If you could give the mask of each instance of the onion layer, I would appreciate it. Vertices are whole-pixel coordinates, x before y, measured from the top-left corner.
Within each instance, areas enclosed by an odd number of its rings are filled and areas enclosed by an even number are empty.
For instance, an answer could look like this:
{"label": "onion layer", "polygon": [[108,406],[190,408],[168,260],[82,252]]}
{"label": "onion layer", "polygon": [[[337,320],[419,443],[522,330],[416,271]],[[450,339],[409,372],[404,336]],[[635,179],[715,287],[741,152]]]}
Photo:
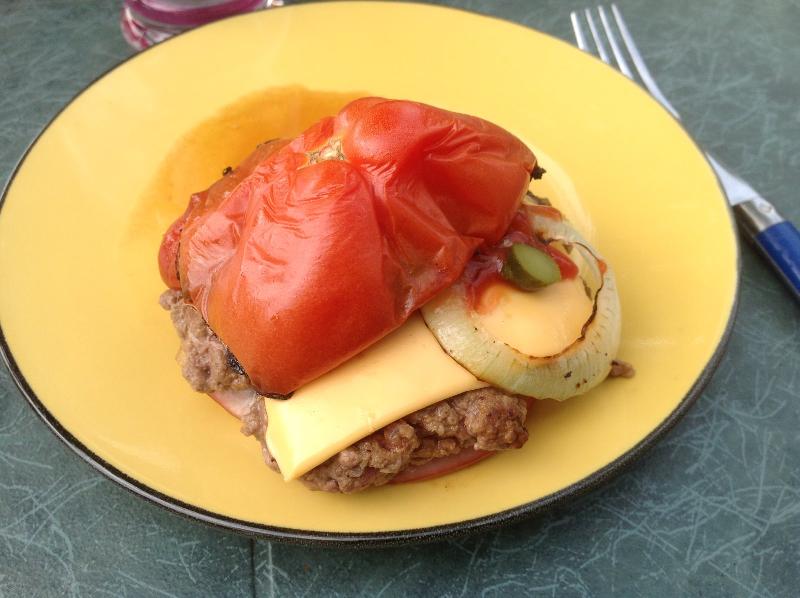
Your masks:
{"label": "onion layer", "polygon": [[534,233],[546,242],[557,242],[572,250],[573,259],[580,257],[579,274],[593,303],[593,312],[583,326],[579,337],[558,354],[543,356],[527,355],[495,338],[484,329],[470,307],[467,298],[467,284],[463,279],[439,294],[421,309],[424,320],[445,351],[459,363],[481,380],[513,393],[544,399],[563,400],[590,390],[606,378],[619,348],[621,328],[620,305],[613,272],[573,227],[550,210],[530,208],[529,212]]}

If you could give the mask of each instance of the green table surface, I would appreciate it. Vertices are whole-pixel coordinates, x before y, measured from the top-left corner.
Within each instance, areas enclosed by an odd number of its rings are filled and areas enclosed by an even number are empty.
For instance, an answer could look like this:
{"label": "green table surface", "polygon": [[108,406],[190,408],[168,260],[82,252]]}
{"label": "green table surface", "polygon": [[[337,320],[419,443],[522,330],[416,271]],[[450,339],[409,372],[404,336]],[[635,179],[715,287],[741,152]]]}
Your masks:
{"label": "green table surface", "polygon": [[[631,469],[595,492],[545,515],[493,531],[438,544],[368,550],[319,549],[251,539],[181,518],[126,492],[76,457],[34,415],[4,369],[0,368],[0,596],[424,596],[798,596],[800,587],[800,308],[749,246],[742,247],[742,282],[739,313],[728,349],[714,377],[686,418]],[[714,152],[770,199],[786,217],[800,223],[800,5],[796,0],[618,1],[656,77],[700,145]],[[6,180],[30,141],[61,107],[90,81],[132,53],[118,33],[119,1],[3,0],[0,4],[0,179]],[[571,41],[570,3],[553,0],[452,0],[448,4],[513,20]]]}

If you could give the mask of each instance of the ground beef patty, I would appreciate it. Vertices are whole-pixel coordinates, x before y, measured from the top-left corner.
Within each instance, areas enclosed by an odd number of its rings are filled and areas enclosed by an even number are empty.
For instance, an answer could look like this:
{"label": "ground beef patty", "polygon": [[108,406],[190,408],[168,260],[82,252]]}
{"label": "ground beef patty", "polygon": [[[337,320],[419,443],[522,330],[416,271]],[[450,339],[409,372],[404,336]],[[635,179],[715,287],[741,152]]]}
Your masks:
{"label": "ground beef patty", "polygon": [[[334,492],[350,493],[385,484],[407,467],[422,465],[432,459],[454,455],[466,449],[489,450],[502,450],[521,447],[528,439],[525,423],[527,412],[527,399],[489,387],[463,393],[420,410],[392,423],[341,451],[300,478],[303,483],[313,489]],[[181,341],[178,359],[184,376],[195,390],[202,392],[249,388],[249,379],[234,369],[225,346],[208,327],[195,308],[185,303],[179,291],[167,291],[161,296],[160,303],[170,314]],[[267,420],[263,399],[253,399],[248,412],[242,419],[242,432],[260,439],[266,464],[278,472],[278,466],[264,444]]]}
{"label": "ground beef patty", "polygon": [[454,455],[465,449],[501,450],[521,447],[529,439],[525,425],[527,406],[526,399],[506,394],[494,388],[485,388],[467,392],[435,404],[390,424],[338,453],[303,476],[300,480],[313,489],[349,493],[384,484],[408,467],[424,464],[432,459]]}

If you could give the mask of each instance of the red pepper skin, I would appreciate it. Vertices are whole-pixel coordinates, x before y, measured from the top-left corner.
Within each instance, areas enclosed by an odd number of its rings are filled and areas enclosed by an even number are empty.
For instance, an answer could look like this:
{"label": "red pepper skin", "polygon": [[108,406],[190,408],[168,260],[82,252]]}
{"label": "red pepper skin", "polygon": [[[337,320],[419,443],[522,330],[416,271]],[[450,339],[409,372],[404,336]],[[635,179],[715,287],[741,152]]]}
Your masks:
{"label": "red pepper skin", "polygon": [[160,272],[163,282],[171,289],[180,290],[180,284],[177,271],[177,257],[179,246],[181,233],[185,223],[186,212],[181,217],[173,222],[164,235],[159,249],[158,258]]}
{"label": "red pepper skin", "polygon": [[192,195],[186,209],[182,215],[172,223],[163,237],[158,256],[160,274],[163,281],[170,289],[181,290],[181,285],[178,270],[178,254],[182,235],[185,227],[195,218],[216,208],[239,183],[249,175],[257,165],[289,142],[284,140],[271,140],[260,145],[237,168],[214,183],[209,189]]}
{"label": "red pepper skin", "polygon": [[350,103],[335,117],[323,119],[287,145],[269,147],[191,201],[187,211],[166,233],[160,254],[161,276],[170,287],[177,283],[240,362],[258,391],[286,394],[338,366],[401,325],[419,307],[458,278],[477,247],[493,245],[504,235],[526,190],[536,161],[532,153],[512,134],[486,121],[413,102],[366,98]]}

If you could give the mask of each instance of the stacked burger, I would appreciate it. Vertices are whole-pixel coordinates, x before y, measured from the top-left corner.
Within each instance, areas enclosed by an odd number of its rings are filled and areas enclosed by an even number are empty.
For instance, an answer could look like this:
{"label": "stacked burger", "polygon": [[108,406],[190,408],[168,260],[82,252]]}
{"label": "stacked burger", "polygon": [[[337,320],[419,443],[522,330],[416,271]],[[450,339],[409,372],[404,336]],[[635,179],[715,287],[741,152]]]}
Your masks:
{"label": "stacked burger", "polygon": [[267,464],[289,480],[299,479],[313,489],[351,493],[390,482],[414,481],[444,474],[527,442],[527,413],[532,399],[565,399],[588,391],[612,373],[631,373],[614,363],[620,338],[620,310],[612,269],[554,208],[533,196],[528,187],[544,173],[530,150],[509,132],[482,119],[407,101],[361,98],[292,139],[268,141],[206,191],[193,195],[186,210],[166,231],[159,254],[160,273],[169,290],[161,296],[182,341],[178,360],[193,389],[209,394],[242,422],[242,431],[259,439]]}

